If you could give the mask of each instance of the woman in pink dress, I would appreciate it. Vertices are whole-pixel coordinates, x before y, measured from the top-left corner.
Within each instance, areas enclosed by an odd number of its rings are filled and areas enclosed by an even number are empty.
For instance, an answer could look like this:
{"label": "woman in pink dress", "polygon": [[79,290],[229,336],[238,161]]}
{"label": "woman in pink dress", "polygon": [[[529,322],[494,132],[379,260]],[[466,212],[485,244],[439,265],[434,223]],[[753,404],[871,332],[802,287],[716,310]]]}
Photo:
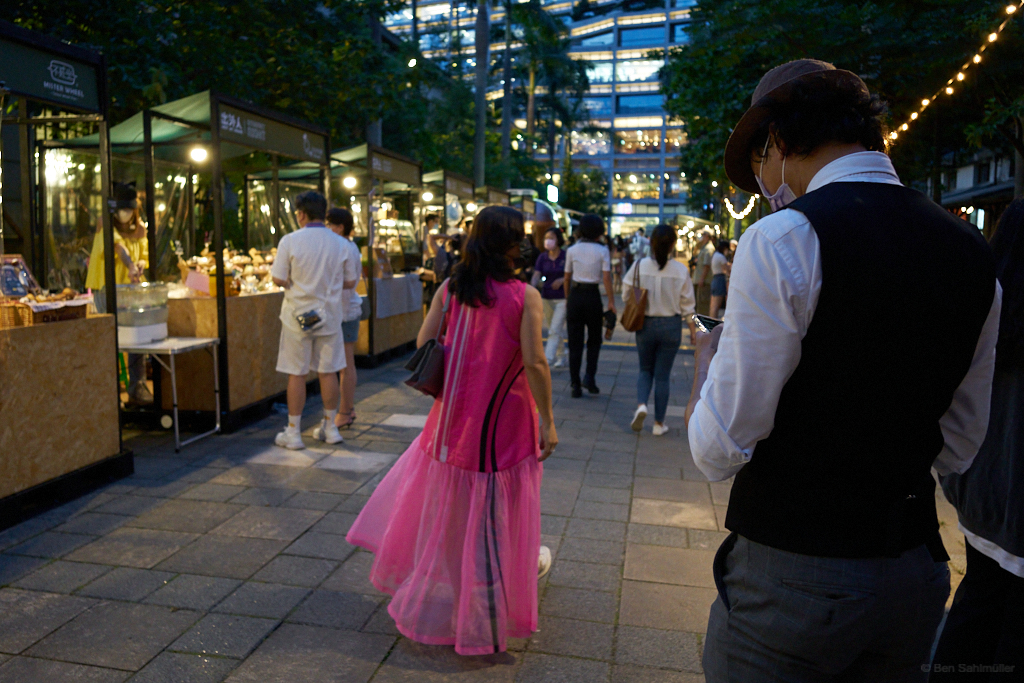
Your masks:
{"label": "woman in pink dress", "polygon": [[452,645],[463,656],[505,651],[507,638],[525,638],[537,629],[537,587],[539,554],[550,566],[550,555],[540,548],[540,489],[544,460],[555,448],[550,375],[541,339],[543,308],[539,292],[514,278],[513,270],[524,234],[522,215],[513,208],[493,206],[479,212],[452,276],[438,289],[417,338],[420,347],[440,329],[446,354],[444,390],[432,407],[424,429],[381,482],[347,535],[347,540],[376,554],[369,578],[378,589],[393,596],[388,610],[400,631],[409,638],[425,644]]}

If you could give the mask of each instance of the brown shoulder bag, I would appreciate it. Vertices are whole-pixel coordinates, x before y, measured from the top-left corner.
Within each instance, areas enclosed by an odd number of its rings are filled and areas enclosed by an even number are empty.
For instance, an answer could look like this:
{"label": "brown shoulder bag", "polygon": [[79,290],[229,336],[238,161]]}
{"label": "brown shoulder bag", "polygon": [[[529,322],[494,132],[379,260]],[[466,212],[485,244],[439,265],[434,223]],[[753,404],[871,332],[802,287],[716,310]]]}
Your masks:
{"label": "brown shoulder bag", "polygon": [[635,263],[634,280],[631,295],[625,302],[625,306],[621,321],[623,328],[630,332],[636,332],[643,328],[647,304],[648,291],[640,287],[639,280],[642,259]]}

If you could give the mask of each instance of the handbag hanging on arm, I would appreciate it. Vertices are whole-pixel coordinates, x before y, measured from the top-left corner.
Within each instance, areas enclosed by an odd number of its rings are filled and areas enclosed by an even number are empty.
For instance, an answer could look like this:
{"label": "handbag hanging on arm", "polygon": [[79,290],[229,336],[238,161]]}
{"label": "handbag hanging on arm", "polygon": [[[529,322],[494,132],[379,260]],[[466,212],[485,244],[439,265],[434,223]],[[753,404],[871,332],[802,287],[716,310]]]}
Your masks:
{"label": "handbag hanging on arm", "polygon": [[441,317],[435,337],[429,340],[417,350],[405,367],[413,373],[404,383],[409,386],[427,395],[435,398],[442,393],[444,386],[444,373],[445,355],[443,346],[438,342],[447,313],[450,294],[446,289]]}
{"label": "handbag hanging on arm", "polygon": [[643,328],[647,303],[648,290],[640,287],[639,278],[642,259],[635,262],[634,281],[630,296],[625,302],[625,307],[621,319],[621,323],[624,329],[631,332],[636,332]]}

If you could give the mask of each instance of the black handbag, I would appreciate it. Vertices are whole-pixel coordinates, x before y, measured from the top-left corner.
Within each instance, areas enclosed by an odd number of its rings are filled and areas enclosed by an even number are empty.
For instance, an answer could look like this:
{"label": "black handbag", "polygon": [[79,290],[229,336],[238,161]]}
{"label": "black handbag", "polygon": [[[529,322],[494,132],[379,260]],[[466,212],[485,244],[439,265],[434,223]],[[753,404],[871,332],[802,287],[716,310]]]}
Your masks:
{"label": "black handbag", "polygon": [[438,342],[446,317],[450,295],[446,290],[442,314],[435,337],[429,340],[416,351],[405,367],[413,373],[405,382],[405,384],[427,395],[435,398],[442,393],[444,386],[444,373],[445,355],[443,346]]}

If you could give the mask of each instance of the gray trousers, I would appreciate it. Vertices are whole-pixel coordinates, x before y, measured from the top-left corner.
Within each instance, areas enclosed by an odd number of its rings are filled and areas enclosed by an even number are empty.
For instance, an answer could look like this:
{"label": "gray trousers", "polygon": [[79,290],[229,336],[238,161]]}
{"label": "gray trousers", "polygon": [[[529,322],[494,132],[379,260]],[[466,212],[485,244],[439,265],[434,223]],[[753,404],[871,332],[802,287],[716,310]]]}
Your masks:
{"label": "gray trousers", "polygon": [[703,658],[707,683],[904,682],[926,682],[928,658],[950,589],[947,563],[934,561],[924,546],[905,552],[900,558],[850,559],[813,557],[774,549],[733,534],[724,542],[715,559],[714,572],[719,594],[711,609]]}

